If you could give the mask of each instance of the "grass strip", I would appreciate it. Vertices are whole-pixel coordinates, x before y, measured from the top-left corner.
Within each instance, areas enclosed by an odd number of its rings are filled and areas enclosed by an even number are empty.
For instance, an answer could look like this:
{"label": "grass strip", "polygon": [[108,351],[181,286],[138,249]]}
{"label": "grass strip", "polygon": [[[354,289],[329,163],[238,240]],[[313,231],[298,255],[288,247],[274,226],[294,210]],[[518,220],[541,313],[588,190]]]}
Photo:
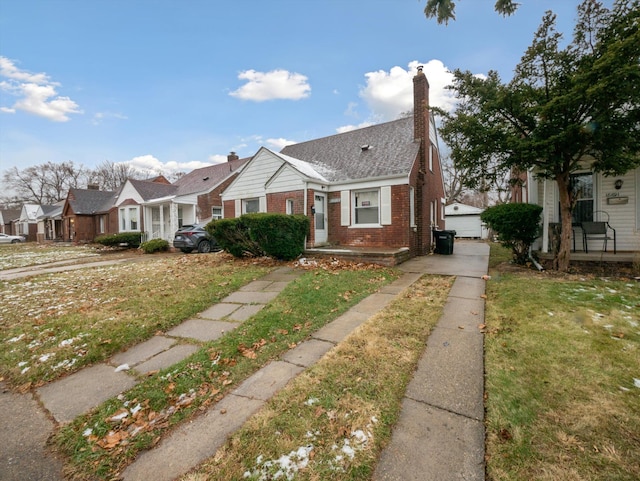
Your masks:
{"label": "grass strip", "polygon": [[380,452],[389,442],[392,428],[399,416],[402,398],[425,347],[426,339],[439,318],[453,280],[449,277],[424,276],[384,310],[366,322],[313,366],[297,377],[275,396],[233,436],[217,454],[194,472],[183,477],[183,481],[201,481],[213,479],[236,480],[247,479],[257,481],[276,479],[355,481],[370,479]]}
{"label": "grass strip", "polygon": [[167,330],[212,305],[247,283],[269,271],[273,266],[234,261],[229,255],[175,256],[131,264],[93,268],[43,275],[20,280],[0,283],[0,377],[25,390],[76,371],[85,366],[102,361],[121,350],[150,338],[158,331]]}
{"label": "grass strip", "polygon": [[208,343],[188,359],[150,377],[122,396],[109,400],[92,413],[80,417],[60,430],[54,437],[54,442],[68,458],[66,474],[73,479],[111,479],[117,476],[135,457],[141,450],[150,448],[176,424],[219,400],[229,391],[269,361],[275,359],[312,333],[385,284],[397,278],[397,272],[379,267],[355,270],[316,270],[307,272],[289,285],[263,310],[218,340]]}
{"label": "grass strip", "polygon": [[510,273],[493,270],[487,289],[485,352],[486,383],[487,471],[489,480],[638,480],[640,476],[640,285],[634,281],[616,281],[585,276],[559,276],[555,274],[509,269]]}

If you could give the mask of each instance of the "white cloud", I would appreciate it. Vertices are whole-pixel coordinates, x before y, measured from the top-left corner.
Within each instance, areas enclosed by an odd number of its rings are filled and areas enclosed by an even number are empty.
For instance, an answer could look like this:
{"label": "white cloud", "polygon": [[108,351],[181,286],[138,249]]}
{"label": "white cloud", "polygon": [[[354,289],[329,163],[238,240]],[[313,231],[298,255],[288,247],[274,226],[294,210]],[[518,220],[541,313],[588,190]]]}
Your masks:
{"label": "white cloud", "polygon": [[366,121],[356,125],[348,125],[339,127],[336,129],[337,133],[343,133],[363,128],[368,127],[375,124],[375,122],[367,121]]}
{"label": "white cloud", "polygon": [[271,138],[266,140],[267,145],[272,149],[279,151],[285,147],[297,143],[296,141],[284,139],[285,138]]}
{"label": "white cloud", "polygon": [[18,69],[12,60],[0,55],[0,76],[9,80],[0,81],[0,89],[18,98],[14,105],[10,107],[2,106],[0,110],[6,113],[13,113],[20,110],[58,122],[65,122],[70,120],[69,114],[78,114],[82,113],[77,103],[65,96],[59,96],[56,88],[61,85],[50,80],[49,76],[44,73],[34,74]]}
{"label": "white cloud", "polygon": [[424,72],[430,85],[429,94],[430,105],[439,107],[446,110],[453,110],[456,100],[452,92],[444,88],[452,83],[453,75],[440,60],[435,59],[423,64],[417,61],[410,62],[407,69],[397,66],[392,67],[388,72],[383,70],[366,73],[367,85],[360,90],[360,97],[364,99],[372,113],[372,117],[386,121],[398,118],[401,113],[413,110],[413,79],[419,65],[424,65]]}
{"label": "white cloud", "polygon": [[279,99],[298,100],[309,96],[311,88],[307,81],[307,77],[301,74],[293,73],[285,70],[279,69],[268,72],[258,72],[254,70],[249,70],[241,72],[237,77],[241,80],[245,80],[248,82],[235,91],[230,92],[230,95],[244,100],[250,100],[260,102],[270,100]]}
{"label": "white cloud", "polygon": [[213,154],[215,155],[210,155],[208,158],[209,162],[213,164],[217,164],[227,162],[228,159],[227,156],[219,154]]}
{"label": "white cloud", "polygon": [[[189,172],[193,170],[211,165],[211,162],[194,161],[184,162],[178,162],[174,161],[162,162],[152,155],[148,154],[147,155],[139,156],[123,163],[127,164],[138,170],[154,175],[160,173],[164,173]],[[226,161],[226,156],[224,160]]]}
{"label": "white cloud", "polygon": [[119,113],[107,112],[97,112],[93,117],[92,121],[91,121],[93,125],[100,125],[103,121],[111,119],[124,120],[128,120],[128,117],[124,115]]}

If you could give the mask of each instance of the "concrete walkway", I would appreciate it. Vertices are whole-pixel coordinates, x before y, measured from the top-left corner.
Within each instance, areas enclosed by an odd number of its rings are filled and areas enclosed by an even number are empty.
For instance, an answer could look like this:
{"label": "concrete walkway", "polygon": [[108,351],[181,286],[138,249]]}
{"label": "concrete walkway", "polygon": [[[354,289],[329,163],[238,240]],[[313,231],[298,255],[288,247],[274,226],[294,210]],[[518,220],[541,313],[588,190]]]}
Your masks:
{"label": "concrete walkway", "polygon": [[457,276],[440,319],[429,337],[424,355],[406,392],[399,421],[394,428],[391,443],[382,454],[373,477],[374,481],[440,481],[455,480],[476,481],[485,479],[484,458],[484,407],[483,402],[484,382],[483,335],[479,325],[484,324],[484,301],[485,281],[481,277],[487,273],[489,248],[487,244],[455,241],[453,255],[416,258],[400,266],[404,271]]}
{"label": "concrete walkway", "polygon": [[[457,276],[441,319],[429,338],[424,356],[406,394],[399,423],[395,428],[391,445],[383,452],[374,480],[484,480],[483,377],[483,337],[477,325],[483,323],[484,307],[483,293],[489,250],[487,244],[472,242],[456,242],[452,256],[427,256],[409,260],[399,267],[404,273],[398,280],[365,299],[338,318],[318,331],[308,340],[262,368],[202,415],[172,431],[155,448],[141,454],[123,473],[123,480],[170,481],[187,472],[214,454],[232,433],[238,429],[280,389],[390,302],[425,273]],[[64,423],[137,384],[138,375],[173,365],[199,348],[192,341],[210,341],[235,328],[262,308],[302,272],[282,268],[243,288],[207,310],[170,331],[115,356],[108,362],[91,367],[38,389],[36,394],[40,403],[57,422]],[[54,472],[49,478],[38,477],[40,467],[31,460],[32,477],[20,466],[0,478],[10,480],[46,479],[61,480],[59,463],[49,461]],[[3,419],[0,426],[10,432],[20,428]],[[0,447],[0,464],[5,457],[15,460],[21,456],[3,456]],[[16,395],[3,393],[0,402]],[[25,407],[31,400],[21,399]]]}

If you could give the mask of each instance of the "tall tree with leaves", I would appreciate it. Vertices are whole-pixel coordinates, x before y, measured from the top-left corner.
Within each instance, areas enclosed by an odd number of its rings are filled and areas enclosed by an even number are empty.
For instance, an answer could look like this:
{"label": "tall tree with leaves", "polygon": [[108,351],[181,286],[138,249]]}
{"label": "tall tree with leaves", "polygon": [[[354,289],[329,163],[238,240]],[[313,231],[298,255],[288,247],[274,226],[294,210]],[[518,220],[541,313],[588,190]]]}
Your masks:
{"label": "tall tree with leaves", "polygon": [[585,0],[578,8],[578,19],[572,42],[562,50],[560,45],[561,35],[555,28],[555,15],[550,11],[546,13],[532,43],[516,68],[513,79],[507,84],[502,83],[497,73],[492,71],[483,79],[467,71],[455,70],[453,88],[460,101],[455,111],[444,115],[441,136],[451,148],[451,156],[458,167],[471,169],[472,179],[496,177],[514,169],[521,171],[532,169],[539,178],[554,180],[558,187],[562,227],[559,251],[554,260],[554,267],[565,272],[569,268],[572,212],[577,193],[571,191],[571,174],[586,167],[606,175],[623,174],[640,164],[640,0],[617,0],[609,11],[597,0]]}
{"label": "tall tree with leaves", "polygon": [[[424,11],[426,18],[435,18],[439,24],[445,23],[446,25],[451,20],[455,20],[455,12],[456,0],[428,0]],[[505,16],[513,14],[518,8],[519,4],[512,0],[496,0],[494,8],[496,12]]]}

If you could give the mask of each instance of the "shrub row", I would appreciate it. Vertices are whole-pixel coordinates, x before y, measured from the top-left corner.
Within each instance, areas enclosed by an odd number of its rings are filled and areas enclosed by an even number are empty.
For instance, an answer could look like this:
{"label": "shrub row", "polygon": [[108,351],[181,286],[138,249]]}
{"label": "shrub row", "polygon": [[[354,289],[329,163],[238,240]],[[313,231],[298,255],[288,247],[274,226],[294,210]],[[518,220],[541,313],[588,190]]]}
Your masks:
{"label": "shrub row", "polygon": [[94,242],[106,246],[118,246],[125,245],[132,248],[138,248],[141,243],[141,233],[129,232],[131,233],[127,233],[111,234],[99,236],[95,238]]}
{"label": "shrub row", "polygon": [[141,244],[139,248],[147,254],[151,254],[156,252],[167,251],[169,248],[169,244],[167,240],[161,239],[152,239]]}
{"label": "shrub row", "polygon": [[283,260],[292,260],[299,256],[304,251],[305,237],[309,234],[310,220],[305,215],[291,215],[267,213],[244,214],[237,218],[221,219],[213,221],[206,225],[206,229],[216,240],[221,247],[236,257],[266,255]]}

